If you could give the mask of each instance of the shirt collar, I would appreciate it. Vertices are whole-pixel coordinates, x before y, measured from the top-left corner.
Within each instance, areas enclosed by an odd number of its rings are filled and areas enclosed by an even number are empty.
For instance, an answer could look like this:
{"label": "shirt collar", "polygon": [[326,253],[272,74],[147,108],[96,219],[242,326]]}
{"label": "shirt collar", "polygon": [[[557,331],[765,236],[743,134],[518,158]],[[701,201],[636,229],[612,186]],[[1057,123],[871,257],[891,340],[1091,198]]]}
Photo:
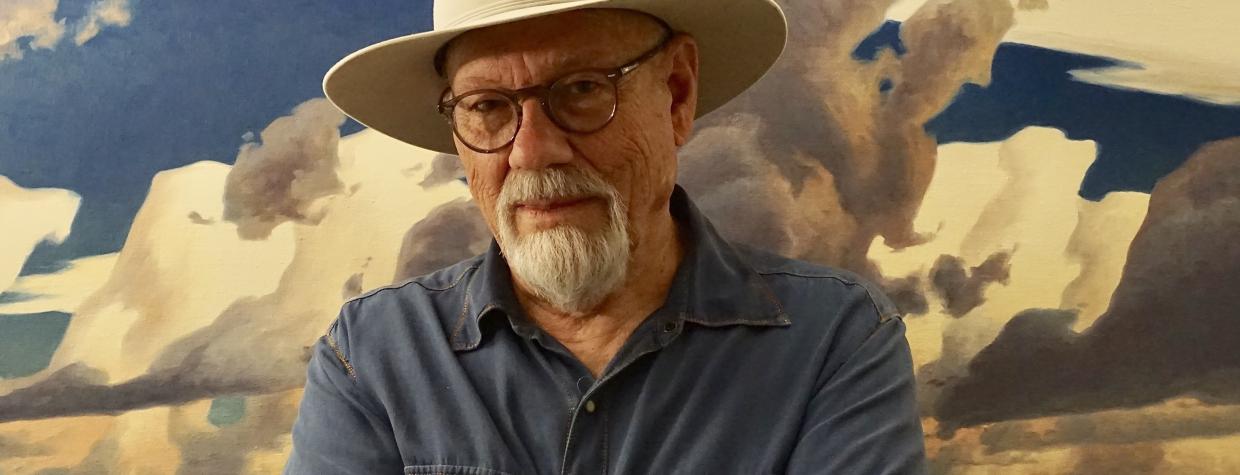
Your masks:
{"label": "shirt collar", "polygon": [[[734,247],[720,236],[708,219],[703,215],[680,185],[676,185],[671,198],[671,213],[678,224],[687,248],[663,307],[674,311],[666,312],[675,323],[687,322],[714,327],[733,325],[788,326],[790,322],[780,303],[760,275],[749,266]],[[496,242],[492,241],[473,275],[468,276],[463,307],[457,322],[451,333],[451,342],[455,350],[461,351],[475,349],[482,341],[481,321],[492,316],[506,315],[515,332],[527,337],[532,330],[516,298],[508,266]]]}

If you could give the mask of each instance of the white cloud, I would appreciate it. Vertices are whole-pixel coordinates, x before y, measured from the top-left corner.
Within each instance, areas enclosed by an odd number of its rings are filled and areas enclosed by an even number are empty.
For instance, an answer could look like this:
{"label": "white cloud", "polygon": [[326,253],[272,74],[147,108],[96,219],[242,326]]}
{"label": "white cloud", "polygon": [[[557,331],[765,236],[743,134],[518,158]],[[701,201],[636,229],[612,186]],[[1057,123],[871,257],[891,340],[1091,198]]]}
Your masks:
{"label": "white cloud", "polygon": [[59,0],[6,0],[0,3],[0,62],[10,58],[21,59],[22,51],[17,43],[19,39],[30,38],[30,48],[50,49],[60,41],[65,32],[64,21],[57,21],[53,18]]}
{"label": "white cloud", "polygon": [[[1049,0],[1047,8],[1025,9],[1017,12],[1015,27],[1005,36],[1005,41],[1118,59],[1128,64],[1102,70],[1078,71],[1073,74],[1076,79],[1090,83],[1162,93],[1184,95],[1211,102],[1230,105],[1240,104],[1240,51],[1231,46],[1240,43],[1240,28],[1235,27],[1240,18],[1240,3],[1233,0],[1091,0],[1087,1]],[[924,0],[901,0],[888,11],[888,18],[903,21],[919,8]]]}
{"label": "white cloud", "polygon": [[[367,130],[339,141],[340,178],[348,191],[327,198],[318,224],[291,222],[278,226],[263,240],[241,239],[237,224],[224,219],[226,182],[238,168],[215,162],[201,162],[157,174],[121,251],[98,266],[97,272],[110,272],[100,287],[95,271],[86,279],[99,289],[76,306],[75,316],[60,347],[44,375],[78,362],[105,372],[109,382],[119,382],[144,374],[174,342],[200,331],[227,332],[243,327],[254,330],[253,336],[279,334],[288,337],[287,345],[269,345],[273,350],[301,357],[302,347],[312,343],[335,315],[342,300],[341,286],[359,273],[363,288],[388,284],[396,273],[401,245],[408,229],[440,204],[470,197],[464,184],[455,181],[426,190],[419,186],[436,154],[404,145]],[[68,285],[69,272],[58,277],[24,280],[22,288]],[[304,361],[299,368],[285,376],[295,379],[304,375]],[[38,379],[37,375],[11,385],[22,388]],[[230,345],[227,339],[210,339],[209,346]],[[292,127],[289,132],[307,132],[310,128]],[[308,120],[294,113],[293,120]],[[421,173],[404,173],[416,167]]]}
{"label": "white cloud", "polygon": [[[71,34],[76,45],[80,46],[98,35],[103,28],[129,26],[132,16],[128,0],[98,0],[91,4],[85,16],[75,19],[55,18],[60,0],[2,0],[0,4],[0,61],[22,59],[24,52],[19,43],[24,39],[29,39],[29,49],[54,49],[64,38],[67,32]],[[71,22],[71,26],[66,26],[67,21]]]}
{"label": "white cloud", "polygon": [[[132,410],[120,416],[79,416],[0,423],[0,441],[24,441],[43,454],[36,460],[0,453],[0,472],[7,473],[20,467],[63,469],[94,464],[169,474],[210,454],[213,472],[235,473],[232,463],[254,467],[279,466],[287,457],[287,432],[298,403],[305,370],[305,348],[314,343],[340,308],[344,282],[356,282],[366,289],[390,283],[398,268],[402,244],[409,229],[441,204],[471,198],[465,185],[454,180],[432,187],[422,187],[436,153],[411,147],[369,130],[339,140],[340,178],[347,191],[324,198],[323,217],[315,224],[288,222],[278,226],[263,240],[241,239],[237,224],[223,219],[225,185],[234,167],[209,161],[158,173],[106,283],[79,307],[49,369],[28,377],[0,381],[0,400],[13,397],[17,388],[56,390],[59,383],[48,376],[65,367],[96,383],[122,383],[135,377],[179,375],[178,384],[163,384],[164,391],[146,391],[141,394],[171,394],[197,400],[188,404]],[[246,420],[220,429],[204,422],[211,401],[196,388],[236,387],[256,381],[271,395],[247,397]],[[67,427],[82,428],[73,445],[49,437]],[[73,413],[64,403],[89,406],[97,401],[81,395],[77,400],[59,398],[60,410]],[[221,446],[231,451],[220,459]]]}
{"label": "white cloud", "polygon": [[16,184],[4,176],[0,176],[0,225],[6,230],[0,234],[0,292],[8,289],[14,282],[27,259],[37,244],[44,241],[59,243],[68,237],[81,199],[75,192],[61,189],[26,189]]}
{"label": "white cloud", "polygon": [[[1094,142],[1068,140],[1060,130],[1030,126],[1003,142],[978,144],[960,143],[939,146],[936,172],[914,223],[918,230],[933,231],[936,238],[924,244],[894,251],[876,241],[869,254],[887,275],[925,275],[939,255],[961,256],[968,266],[978,265],[995,252],[1012,251],[1010,283],[988,288],[986,302],[959,320],[949,317],[934,297],[929,315],[908,320],[910,340],[917,366],[942,358],[961,365],[996,336],[1006,320],[1026,307],[1057,308],[1064,304],[1087,311],[1088,324],[1105,308],[1118,281],[1128,247],[1148,204],[1148,194],[1112,193],[1099,203],[1085,201],[1076,192],[1088,166],[1097,156]],[[1090,233],[1106,233],[1106,240],[1092,237]]]}
{"label": "white cloud", "polygon": [[78,21],[75,25],[76,32],[74,36],[75,43],[80,46],[96,36],[103,27],[110,26],[124,27],[128,26],[131,20],[131,14],[129,9],[128,0],[100,0],[92,5],[87,16]]}
{"label": "white cloud", "polygon": [[287,227],[277,228],[267,240],[255,241],[239,240],[235,224],[222,220],[224,206],[221,196],[231,167],[222,163],[206,161],[156,173],[146,199],[135,217],[126,240],[102,286],[77,308],[62,344],[50,363],[49,371],[78,362],[106,371],[111,378],[127,379],[145,371],[151,360],[168,342],[191,333],[208,324],[237,299],[261,295],[275,289],[285,266],[292,260],[293,232]]}
{"label": "white cloud", "polygon": [[68,267],[56,273],[20,276],[7,291],[31,296],[31,298],[8,303],[0,304],[0,314],[27,314],[47,312],[75,313],[78,306],[106,282],[117,259],[117,252],[79,258],[70,262]]}

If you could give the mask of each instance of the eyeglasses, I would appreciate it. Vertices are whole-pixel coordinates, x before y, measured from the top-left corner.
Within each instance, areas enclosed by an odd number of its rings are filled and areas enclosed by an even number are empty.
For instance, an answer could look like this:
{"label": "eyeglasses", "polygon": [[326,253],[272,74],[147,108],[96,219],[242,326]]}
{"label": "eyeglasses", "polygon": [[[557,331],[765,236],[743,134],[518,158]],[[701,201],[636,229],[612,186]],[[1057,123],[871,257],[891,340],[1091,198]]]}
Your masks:
{"label": "eyeglasses", "polygon": [[585,134],[600,130],[610,123],[615,115],[619,101],[618,83],[623,77],[660,52],[673,36],[668,29],[659,44],[622,66],[612,69],[591,69],[573,72],[556,79],[548,85],[537,85],[517,90],[499,89],[482,89],[470,91],[450,98],[451,88],[446,89],[438,106],[439,113],[444,116],[461,142],[469,148],[480,153],[493,153],[510,145],[514,141],[522,123],[522,108],[519,104],[529,97],[536,97],[547,116],[559,127],[566,131]]}

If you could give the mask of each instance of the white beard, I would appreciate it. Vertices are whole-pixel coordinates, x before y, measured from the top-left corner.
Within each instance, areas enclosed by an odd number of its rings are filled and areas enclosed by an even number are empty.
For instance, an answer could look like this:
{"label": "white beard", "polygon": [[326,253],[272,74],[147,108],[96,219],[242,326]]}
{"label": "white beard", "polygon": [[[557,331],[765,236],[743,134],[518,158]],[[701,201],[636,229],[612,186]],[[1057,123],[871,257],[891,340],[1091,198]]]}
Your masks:
{"label": "white beard", "polygon": [[[512,272],[528,286],[534,295],[561,311],[581,314],[593,309],[623,284],[626,276],[630,251],[630,241],[627,229],[627,209],[616,190],[591,171],[580,167],[564,168],[557,167],[535,172],[511,170],[498,199],[498,240]],[[520,236],[516,232],[514,205],[520,201],[591,196],[605,199],[609,209],[608,224],[603,230],[589,231],[570,225],[562,225]]]}

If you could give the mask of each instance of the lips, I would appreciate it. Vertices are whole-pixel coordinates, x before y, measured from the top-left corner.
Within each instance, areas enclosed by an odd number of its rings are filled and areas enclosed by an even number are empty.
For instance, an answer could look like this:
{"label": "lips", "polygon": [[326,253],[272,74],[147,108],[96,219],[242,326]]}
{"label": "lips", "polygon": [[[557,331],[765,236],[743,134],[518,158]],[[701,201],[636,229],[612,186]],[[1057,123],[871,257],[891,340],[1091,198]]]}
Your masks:
{"label": "lips", "polygon": [[535,211],[548,211],[575,205],[590,199],[590,197],[568,197],[548,200],[533,200],[518,202],[515,207],[518,209],[525,209]]}

